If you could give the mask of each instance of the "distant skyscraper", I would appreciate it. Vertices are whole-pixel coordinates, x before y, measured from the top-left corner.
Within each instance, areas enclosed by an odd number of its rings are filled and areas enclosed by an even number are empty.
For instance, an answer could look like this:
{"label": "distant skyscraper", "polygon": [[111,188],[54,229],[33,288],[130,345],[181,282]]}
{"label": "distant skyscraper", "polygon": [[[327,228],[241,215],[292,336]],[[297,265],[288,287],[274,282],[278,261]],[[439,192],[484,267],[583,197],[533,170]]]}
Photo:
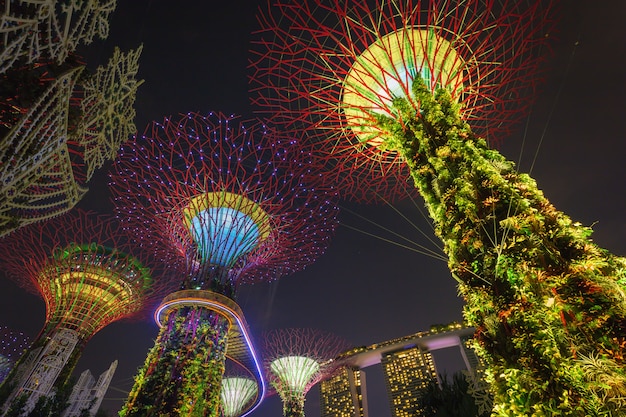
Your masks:
{"label": "distant skyscraper", "polygon": [[427,387],[432,381],[437,379],[437,373],[431,353],[418,346],[382,355],[381,363],[383,367],[393,417],[414,417],[422,412],[419,402],[420,391]]}
{"label": "distant skyscraper", "polygon": [[321,401],[322,417],[368,417],[368,413],[367,398],[365,394],[366,388],[366,376],[364,372],[357,367],[344,367],[332,377],[322,382],[320,387],[321,391]]}
{"label": "distant skyscraper", "polygon": [[85,370],[80,376],[78,381],[73,388],[69,398],[69,407],[63,412],[63,417],[79,417],[83,415],[84,410],[88,410],[90,416],[94,416],[99,408],[117,367],[118,361],[112,362],[109,368],[101,374],[96,382],[90,370]]}

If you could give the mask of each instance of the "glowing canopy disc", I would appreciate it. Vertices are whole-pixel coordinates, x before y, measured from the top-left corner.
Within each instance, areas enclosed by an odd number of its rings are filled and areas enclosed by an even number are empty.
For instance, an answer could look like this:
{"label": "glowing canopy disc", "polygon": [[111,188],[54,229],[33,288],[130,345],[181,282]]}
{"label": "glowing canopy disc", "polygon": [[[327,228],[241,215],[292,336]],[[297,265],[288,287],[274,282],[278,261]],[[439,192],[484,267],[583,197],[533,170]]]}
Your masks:
{"label": "glowing canopy disc", "polygon": [[287,356],[274,360],[270,365],[271,371],[275,374],[283,385],[281,391],[286,388],[289,392],[302,393],[306,392],[307,386],[315,375],[320,370],[320,365],[313,359],[302,356]]}
{"label": "glowing canopy disc", "polygon": [[224,417],[237,417],[242,415],[245,407],[253,397],[257,395],[258,389],[257,384],[253,379],[242,377],[224,377],[222,380],[221,398],[222,402],[222,409]]}
{"label": "glowing canopy disc", "polygon": [[[428,30],[408,27],[391,33],[382,37],[368,47],[356,60],[344,80],[342,90],[342,109],[345,116],[347,127],[353,131],[361,142],[374,146],[380,146],[383,141],[380,130],[375,124],[375,119],[371,117],[371,113],[397,117],[392,110],[392,99],[401,97],[411,99],[412,82],[419,76],[434,90],[440,87],[448,88],[457,99],[463,88],[463,82],[465,62],[457,53],[451,43],[435,33],[435,27]],[[419,108],[418,103],[413,103],[415,108]]]}
{"label": "glowing canopy disc", "polygon": [[226,192],[211,192],[194,197],[184,211],[185,222],[193,240],[197,244],[200,257],[202,261],[214,265],[229,267],[235,264],[240,257],[253,250],[269,236],[270,230],[269,216],[258,204],[247,198],[238,194]]}

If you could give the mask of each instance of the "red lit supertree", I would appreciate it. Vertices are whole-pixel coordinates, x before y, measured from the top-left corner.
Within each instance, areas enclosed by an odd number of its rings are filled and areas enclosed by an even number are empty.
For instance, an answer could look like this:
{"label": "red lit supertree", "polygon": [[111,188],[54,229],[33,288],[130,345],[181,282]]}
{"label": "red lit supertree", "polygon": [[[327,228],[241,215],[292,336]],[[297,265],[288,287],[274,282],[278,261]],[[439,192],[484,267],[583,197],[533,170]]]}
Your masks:
{"label": "red lit supertree", "polygon": [[152,253],[142,249],[137,240],[120,230],[115,218],[78,210],[45,222],[31,225],[2,240],[0,261],[8,276],[26,289],[42,297],[46,305],[45,324],[37,339],[23,356],[18,365],[5,382],[5,411],[13,399],[26,396],[25,412],[33,407],[40,397],[49,395],[53,387],[59,387],[66,383],[85,345],[94,334],[112,322],[140,315],[144,308],[162,297],[166,286],[152,279],[154,263]]}
{"label": "red lit supertree", "polygon": [[337,0],[277,1],[260,18],[262,30],[253,62],[256,104],[275,114],[277,124],[307,131],[323,152],[340,167],[357,164],[352,159],[342,162],[345,155],[370,163],[362,175],[371,180],[373,172],[383,181],[380,168],[405,164],[427,207],[448,258],[448,265],[466,301],[464,313],[469,325],[476,327],[476,348],[487,364],[486,374],[494,396],[494,415],[558,415],[563,416],[622,415],[626,409],[625,281],[626,260],[596,246],[590,238],[591,229],[571,220],[552,206],[528,175],[517,173],[515,166],[487,144],[483,136],[493,143],[524,111],[536,78],[546,31],[552,24],[553,5],[539,0],[526,2],[474,0],[450,1],[391,0],[353,3]]}
{"label": "red lit supertree", "polygon": [[406,122],[392,104],[396,98],[406,98],[413,109],[419,112],[419,104],[411,90],[414,79],[421,78],[433,90],[440,87],[448,89],[461,106],[462,115],[476,131],[494,142],[524,115],[537,75],[539,57],[537,50],[544,47],[549,16],[541,1],[522,2],[510,0],[376,0],[357,2],[342,0],[276,0],[258,14],[260,30],[256,33],[250,66],[252,101],[259,111],[269,114],[273,122],[289,129],[305,129],[331,167],[323,175],[344,187],[345,196],[368,202],[406,194],[411,188],[408,170],[401,155],[384,137],[389,135],[377,120],[382,116],[394,117],[402,125]]}
{"label": "red lit supertree", "polygon": [[234,300],[240,283],[272,280],[305,267],[325,250],[335,226],[336,207],[332,201],[333,191],[319,188],[308,182],[310,174],[309,156],[294,139],[270,131],[258,121],[239,121],[221,114],[198,115],[190,114],[150,125],[144,135],[123,146],[114,167],[111,184],[120,217],[138,233],[156,234],[170,242],[181,261],[180,290],[167,296],[155,315],[162,329],[138,376],[121,415],[140,416],[174,412],[194,416],[218,416],[221,380],[227,355],[243,365],[257,380],[259,395],[255,407],[265,391],[260,368],[247,334],[247,327],[241,311]]}
{"label": "red lit supertree", "polygon": [[[515,119],[515,112],[526,103],[525,87],[532,87],[540,57],[534,52],[544,44],[542,25],[550,23],[552,6],[544,10],[541,2],[485,1],[378,1],[372,10],[366,4],[349,6],[344,1],[281,2],[260,20],[273,39],[263,42],[254,77],[266,85],[268,93],[255,101],[278,113],[277,120],[312,132],[346,140],[353,154],[381,163],[386,152],[407,166],[417,188],[423,196],[438,235],[443,242],[450,269],[466,302],[464,313],[469,325],[477,327],[475,347],[487,364],[486,375],[494,396],[494,415],[546,415],[575,416],[623,415],[626,411],[626,340],[625,283],[626,260],[599,247],[590,239],[591,229],[574,221],[551,205],[533,180],[495,150],[480,135],[493,141],[493,133]],[[341,144],[334,153],[347,149]],[[488,129],[479,124],[486,119]]]}
{"label": "red lit supertree", "polygon": [[283,404],[283,416],[288,417],[303,417],[305,398],[310,388],[331,374],[335,369],[333,359],[349,347],[346,341],[333,334],[316,329],[300,328],[289,328],[270,331],[265,334],[263,344],[264,366],[267,377],[272,387],[279,395]]}

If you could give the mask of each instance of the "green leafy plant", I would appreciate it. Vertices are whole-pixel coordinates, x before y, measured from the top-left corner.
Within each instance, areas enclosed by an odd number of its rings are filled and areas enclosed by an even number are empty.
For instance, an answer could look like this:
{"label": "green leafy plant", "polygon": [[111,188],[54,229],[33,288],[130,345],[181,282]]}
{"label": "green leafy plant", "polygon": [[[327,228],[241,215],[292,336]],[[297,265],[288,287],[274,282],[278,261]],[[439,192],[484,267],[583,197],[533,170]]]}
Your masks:
{"label": "green leafy plant", "polygon": [[450,270],[466,303],[464,313],[466,321],[477,329],[474,347],[487,365],[486,377],[491,386],[494,397],[493,415],[566,416],[605,416],[626,415],[623,392],[619,385],[626,376],[624,357],[626,350],[626,259],[614,255],[594,244],[590,239],[591,229],[573,221],[549,203],[531,177],[516,171],[514,164],[473,134],[469,126],[459,115],[459,107],[444,88],[432,93],[419,78],[413,84],[413,93],[420,106],[417,112],[401,97],[393,102],[400,118],[377,116],[381,130],[389,133],[385,146],[400,153],[408,165],[416,185],[424,198],[437,234],[444,244]]}

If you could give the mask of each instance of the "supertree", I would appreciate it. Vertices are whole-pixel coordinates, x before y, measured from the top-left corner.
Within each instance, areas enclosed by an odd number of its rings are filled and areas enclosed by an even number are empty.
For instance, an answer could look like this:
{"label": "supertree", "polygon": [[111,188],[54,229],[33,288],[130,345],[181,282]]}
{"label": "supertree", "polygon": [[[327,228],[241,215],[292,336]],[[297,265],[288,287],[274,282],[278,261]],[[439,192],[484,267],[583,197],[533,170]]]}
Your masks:
{"label": "supertree", "polygon": [[222,412],[223,417],[239,417],[248,408],[247,405],[253,398],[257,396],[258,392],[257,382],[251,378],[239,376],[224,376],[222,380],[221,396]]}
{"label": "supertree", "polygon": [[0,16],[0,74],[17,65],[31,64],[41,59],[45,60],[50,59],[60,64],[82,44],[86,45],[91,43],[96,36],[104,40],[109,34],[109,17],[116,6],[116,0],[89,0],[78,2],[71,2],[55,0],[24,0],[17,2],[9,0],[1,0],[0,5],[1,9]]}
{"label": "supertree", "polygon": [[[473,117],[467,115],[467,104],[452,85],[434,83],[427,77],[415,77],[408,92],[379,102],[388,106],[384,112],[366,108],[359,122],[365,126],[339,130],[340,123],[328,126],[331,134],[356,137],[373,122],[380,133],[374,143],[367,137],[364,141],[392,152],[407,165],[435,224],[435,232],[442,239],[450,268],[466,301],[464,313],[469,324],[477,328],[476,339],[477,349],[486,362],[486,373],[494,393],[494,415],[547,415],[580,416],[621,415],[625,409],[626,370],[624,365],[626,317],[626,260],[598,247],[590,239],[591,229],[573,221],[550,204],[528,175],[516,172],[514,165],[493,149],[472,130]],[[270,72],[295,74],[290,81],[313,95],[318,91],[336,91],[344,86],[335,83],[341,74],[350,83],[350,69],[363,67],[361,39],[355,36],[358,19],[352,14],[356,10],[336,1],[334,7],[348,31],[336,32],[312,16],[310,4],[284,6],[286,24],[277,31],[277,42],[267,44],[273,56],[283,50],[285,63],[277,63]],[[435,1],[428,15],[449,17],[474,16],[473,10],[486,10],[490,12],[474,22],[478,39],[506,28],[505,44],[517,46],[505,49],[508,55],[516,56],[542,41],[521,29],[535,27],[525,22],[537,7],[519,10],[512,3],[501,10],[511,18],[509,25],[493,14],[495,4],[466,1],[452,9],[448,3]],[[313,71],[292,72],[283,66],[293,62],[294,50],[306,49],[314,33],[313,48],[321,60],[342,60],[336,45],[352,45],[358,51],[347,70],[329,70],[325,77],[303,77]],[[322,114],[347,126],[354,118],[336,95],[332,109],[318,94],[307,110],[283,110],[294,123],[308,120],[307,114]],[[528,59],[510,67],[505,59],[498,65],[522,80],[530,80],[537,60],[528,55]],[[391,4],[406,17],[413,8],[392,1],[378,4],[377,19],[365,20],[384,30],[395,20],[380,14]],[[451,27],[449,43],[467,33]],[[374,80],[360,85],[372,94],[378,89]],[[382,82],[390,92],[393,84],[383,77]],[[508,84],[502,81],[495,79],[493,85]],[[341,62],[325,68],[341,68]]]}
{"label": "supertree", "polygon": [[14,69],[1,75],[0,100],[0,180],[2,187],[0,194],[0,236],[6,235],[22,226],[54,217],[73,208],[88,190],[86,184],[106,160],[113,159],[120,144],[136,131],[133,121],[135,114],[134,105],[136,90],[142,82],[136,79],[141,48],[123,54],[117,47],[107,66],[100,66],[92,73],[86,70],[79,58],[73,55],[60,64],[48,60]]}
{"label": "supertree", "polygon": [[288,328],[269,331],[265,334],[263,342],[264,367],[269,381],[272,387],[279,395],[283,404],[283,416],[288,417],[303,417],[305,398],[310,388],[330,375],[335,369],[333,359],[349,347],[347,342],[334,334],[315,329],[303,328]]}
{"label": "supertree", "polygon": [[239,417],[245,413],[250,408],[249,404],[255,401],[259,393],[259,387],[253,375],[249,375],[246,369],[233,361],[227,361],[225,371],[222,380],[220,417]]}
{"label": "supertree", "polygon": [[306,179],[310,176],[309,154],[298,146],[296,138],[283,136],[257,121],[238,121],[220,114],[199,115],[190,113],[174,120],[168,119],[148,126],[144,135],[123,146],[114,166],[111,184],[120,217],[137,233],[157,234],[170,241],[181,262],[180,290],[166,297],[154,316],[162,327],[154,347],[150,352],[122,411],[121,416],[141,416],[174,413],[178,415],[217,416],[225,357],[230,357],[243,365],[257,380],[259,395],[255,407],[265,393],[261,370],[241,311],[234,300],[239,284],[272,280],[305,267],[325,250],[335,226],[336,209],[333,190],[320,188]]}
{"label": "supertree", "polygon": [[359,2],[340,0],[272,0],[258,15],[260,28],[256,34],[251,54],[251,85],[252,101],[258,111],[270,115],[272,122],[290,129],[305,129],[329,165],[323,176],[342,186],[344,196],[367,202],[392,199],[412,191],[409,172],[401,155],[383,139],[390,133],[383,130],[377,118],[384,114],[405,123],[393,105],[394,98],[405,97],[417,112],[419,104],[411,93],[412,82],[417,78],[424,79],[429,88],[446,87],[462,105],[462,115],[475,129],[495,143],[525,112],[534,86],[540,60],[536,51],[545,46],[546,26],[550,25],[549,9],[544,9],[540,0],[518,2],[510,0],[374,0]]}
{"label": "supertree", "polygon": [[134,237],[120,230],[115,218],[75,209],[70,213],[48,221],[31,225],[3,239],[0,250],[3,269],[8,276],[26,289],[42,297],[46,305],[45,324],[38,337],[3,384],[3,398],[5,412],[13,400],[26,399],[24,413],[32,410],[38,400],[66,384],[85,345],[96,332],[114,321],[140,315],[143,309],[161,298],[166,287],[165,280],[155,281],[152,276],[156,266],[152,251],[145,251]]}
{"label": "supertree", "polygon": [[22,354],[30,345],[30,338],[22,332],[16,331],[6,326],[2,326],[0,329],[0,385],[4,380]]}

